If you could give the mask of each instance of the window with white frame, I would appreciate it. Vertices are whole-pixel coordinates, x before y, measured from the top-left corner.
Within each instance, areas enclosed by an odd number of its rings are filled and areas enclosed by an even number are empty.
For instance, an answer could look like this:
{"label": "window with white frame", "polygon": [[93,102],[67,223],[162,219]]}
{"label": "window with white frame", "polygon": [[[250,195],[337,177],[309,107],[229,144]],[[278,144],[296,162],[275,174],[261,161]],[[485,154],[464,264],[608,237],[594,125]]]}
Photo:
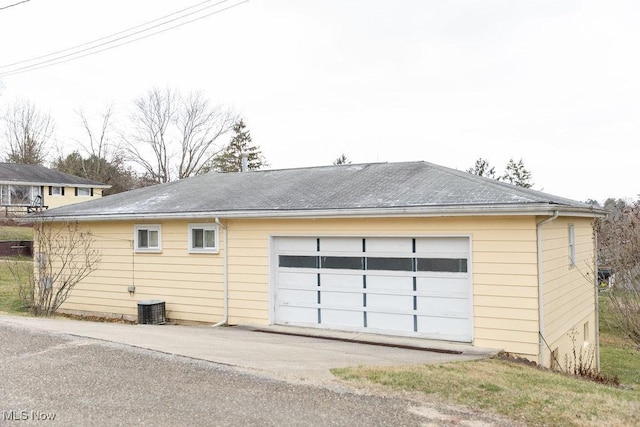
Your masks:
{"label": "window with white frame", "polygon": [[161,252],[161,225],[135,225],[135,250],[138,252]]}
{"label": "window with white frame", "polygon": [[218,252],[218,228],[216,224],[189,224],[188,228],[189,232],[189,252],[206,252],[213,253]]}
{"label": "window with white frame", "polygon": [[93,190],[92,188],[78,187],[76,189],[76,196],[92,196],[93,194]]}
{"label": "window with white frame", "polygon": [[576,263],[576,259],[575,236],[575,228],[573,224],[569,224],[568,229],[568,236],[569,258],[570,263],[569,266],[571,268],[575,267]]}

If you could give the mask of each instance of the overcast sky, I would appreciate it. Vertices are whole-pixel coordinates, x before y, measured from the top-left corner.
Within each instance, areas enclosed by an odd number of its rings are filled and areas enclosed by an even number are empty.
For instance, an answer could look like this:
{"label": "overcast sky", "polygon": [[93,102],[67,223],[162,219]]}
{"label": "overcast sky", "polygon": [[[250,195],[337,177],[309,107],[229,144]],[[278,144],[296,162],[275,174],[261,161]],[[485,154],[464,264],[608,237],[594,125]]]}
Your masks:
{"label": "overcast sky", "polygon": [[[640,191],[638,164],[640,155],[640,2],[627,1],[543,0],[524,1],[324,0],[251,0],[230,9],[164,33],[76,60],[38,70],[2,77],[10,68],[0,68],[0,108],[15,99],[27,99],[56,119],[56,140],[71,147],[80,130],[74,110],[83,109],[93,115],[113,103],[122,123],[133,100],[155,86],[176,88],[180,91],[202,90],[211,101],[231,107],[244,118],[255,143],[259,144],[272,168],[328,165],[343,152],[353,163],[422,160],[465,171],[481,156],[502,172],[509,158],[522,159],[533,175],[535,189],[574,199],[636,198]],[[54,52],[132,27],[192,5],[199,1],[135,0],[88,1],[74,0],[32,0],[0,11],[0,66]],[[0,0],[1,9],[20,0]],[[217,6],[217,10],[240,2],[236,0]]]}

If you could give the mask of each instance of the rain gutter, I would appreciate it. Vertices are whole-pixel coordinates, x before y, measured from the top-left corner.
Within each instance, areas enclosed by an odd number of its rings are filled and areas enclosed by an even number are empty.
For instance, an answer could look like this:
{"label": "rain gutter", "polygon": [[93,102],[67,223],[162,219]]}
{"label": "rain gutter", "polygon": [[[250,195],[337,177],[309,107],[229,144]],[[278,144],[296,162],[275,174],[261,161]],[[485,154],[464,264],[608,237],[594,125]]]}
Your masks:
{"label": "rain gutter", "polygon": [[[548,215],[560,211],[558,206],[503,205],[467,206],[462,205],[444,207],[440,206],[428,207],[394,207],[372,208],[285,210],[274,209],[266,210],[237,210],[231,211],[183,212],[133,213],[127,212],[119,213],[115,212],[102,214],[50,214],[26,216],[20,219],[25,222],[52,221],[110,221],[176,219],[192,219],[218,217],[246,219],[259,218],[342,218],[347,217],[354,218],[414,216],[419,217],[485,216],[537,216]],[[562,210],[562,215],[577,217],[595,217],[600,216],[600,211],[589,208],[565,206]]]}

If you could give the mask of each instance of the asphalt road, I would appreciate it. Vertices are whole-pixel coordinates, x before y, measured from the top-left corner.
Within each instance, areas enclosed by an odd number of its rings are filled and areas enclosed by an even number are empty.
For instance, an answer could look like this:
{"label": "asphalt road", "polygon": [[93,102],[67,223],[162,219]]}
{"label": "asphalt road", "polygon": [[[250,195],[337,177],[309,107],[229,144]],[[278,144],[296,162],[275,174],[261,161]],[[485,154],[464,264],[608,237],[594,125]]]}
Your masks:
{"label": "asphalt road", "polygon": [[328,387],[291,383],[240,371],[220,364],[87,338],[35,330],[14,325],[0,324],[0,424],[80,425],[241,426],[340,426],[487,425],[495,423],[480,415],[436,406],[402,397],[363,392],[335,385]]}

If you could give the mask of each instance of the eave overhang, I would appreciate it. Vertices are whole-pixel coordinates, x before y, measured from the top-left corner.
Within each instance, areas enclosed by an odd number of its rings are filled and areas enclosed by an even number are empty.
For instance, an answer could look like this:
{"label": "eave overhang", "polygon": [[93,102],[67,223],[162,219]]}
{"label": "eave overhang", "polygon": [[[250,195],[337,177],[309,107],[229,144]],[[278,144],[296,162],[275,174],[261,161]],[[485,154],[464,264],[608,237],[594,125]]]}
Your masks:
{"label": "eave overhang", "polygon": [[228,219],[298,219],[321,218],[362,218],[385,217],[454,217],[477,216],[548,216],[558,212],[558,216],[583,217],[597,218],[607,215],[603,210],[587,207],[583,208],[550,204],[525,204],[519,205],[438,206],[366,208],[332,209],[265,210],[219,211],[214,210],[190,212],[156,212],[152,213],[116,212],[97,214],[79,214],[57,215],[53,213],[34,214],[23,217],[20,221],[29,222],[42,222],[46,221],[61,222],[97,222],[163,220],[189,220],[213,218]]}

